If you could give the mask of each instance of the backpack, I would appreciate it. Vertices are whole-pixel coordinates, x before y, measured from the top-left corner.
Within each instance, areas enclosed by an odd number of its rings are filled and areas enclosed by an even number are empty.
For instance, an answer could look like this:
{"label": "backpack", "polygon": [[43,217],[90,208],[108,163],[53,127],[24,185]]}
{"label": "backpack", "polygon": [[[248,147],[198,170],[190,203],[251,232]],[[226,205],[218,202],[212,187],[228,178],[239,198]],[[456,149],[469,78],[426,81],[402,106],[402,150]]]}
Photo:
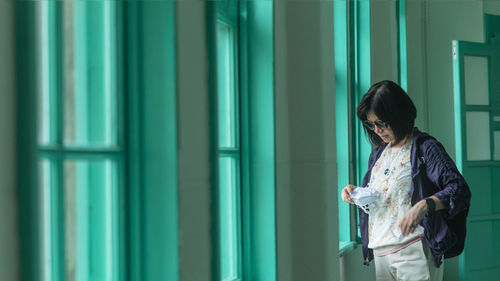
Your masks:
{"label": "backpack", "polygon": [[[455,257],[459,255],[463,252],[465,244],[466,236],[466,226],[467,218],[469,210],[469,206],[468,208],[460,212],[451,218],[445,220],[449,230],[456,239],[456,241],[449,249],[444,252],[444,258],[450,258]],[[425,160],[422,153],[423,149],[423,141],[418,148],[418,152],[425,164]],[[425,176],[429,182],[431,182],[426,173]],[[434,138],[428,135],[426,136],[430,137],[434,139]]]}

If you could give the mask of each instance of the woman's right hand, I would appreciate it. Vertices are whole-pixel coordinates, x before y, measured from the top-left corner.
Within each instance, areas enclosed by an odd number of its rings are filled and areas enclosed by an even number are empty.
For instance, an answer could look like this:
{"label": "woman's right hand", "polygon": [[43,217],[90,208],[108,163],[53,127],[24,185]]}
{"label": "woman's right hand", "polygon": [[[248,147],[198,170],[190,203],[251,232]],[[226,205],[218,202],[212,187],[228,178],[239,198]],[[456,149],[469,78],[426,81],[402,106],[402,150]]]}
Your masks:
{"label": "woman's right hand", "polygon": [[354,189],[357,188],[356,186],[352,185],[348,185],[342,190],[341,195],[343,201],[351,204],[355,204],[354,203],[350,197],[351,194]]}

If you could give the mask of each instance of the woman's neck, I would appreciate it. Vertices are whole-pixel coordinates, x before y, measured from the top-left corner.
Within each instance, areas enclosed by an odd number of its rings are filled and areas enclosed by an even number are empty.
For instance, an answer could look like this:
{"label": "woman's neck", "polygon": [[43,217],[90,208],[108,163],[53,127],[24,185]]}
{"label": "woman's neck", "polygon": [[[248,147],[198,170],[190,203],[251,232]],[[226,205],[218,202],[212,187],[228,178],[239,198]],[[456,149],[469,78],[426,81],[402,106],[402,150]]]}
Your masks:
{"label": "woman's neck", "polygon": [[406,143],[409,138],[407,135],[406,137],[402,139],[399,143],[395,144],[391,143],[391,147],[393,148],[397,148],[401,147]]}

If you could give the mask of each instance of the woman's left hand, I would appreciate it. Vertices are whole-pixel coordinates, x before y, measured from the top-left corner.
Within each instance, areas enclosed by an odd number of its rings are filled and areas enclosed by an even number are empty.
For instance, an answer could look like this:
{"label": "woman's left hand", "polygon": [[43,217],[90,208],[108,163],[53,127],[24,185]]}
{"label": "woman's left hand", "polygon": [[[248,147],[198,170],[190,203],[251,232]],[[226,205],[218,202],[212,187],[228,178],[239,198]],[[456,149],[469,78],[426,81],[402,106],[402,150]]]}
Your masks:
{"label": "woman's left hand", "polygon": [[401,233],[402,231],[403,236],[406,236],[413,232],[421,222],[427,211],[427,206],[425,200],[421,200],[412,207],[404,216],[401,220],[400,223]]}

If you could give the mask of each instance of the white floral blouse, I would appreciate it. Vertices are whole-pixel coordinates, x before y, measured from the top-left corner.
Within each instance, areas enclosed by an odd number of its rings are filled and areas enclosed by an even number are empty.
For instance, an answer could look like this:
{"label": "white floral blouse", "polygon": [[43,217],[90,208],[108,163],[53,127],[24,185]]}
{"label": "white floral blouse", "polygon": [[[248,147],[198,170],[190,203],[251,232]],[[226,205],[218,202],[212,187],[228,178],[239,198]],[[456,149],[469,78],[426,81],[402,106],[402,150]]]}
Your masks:
{"label": "white floral blouse", "polygon": [[411,153],[412,139],[400,147],[395,148],[388,145],[384,150],[372,169],[371,177],[368,186],[380,192],[380,198],[375,203],[371,204],[369,214],[369,234],[369,243],[368,247],[374,249],[391,246],[397,247],[408,243],[418,238],[423,236],[424,231],[423,227],[418,226],[415,231],[407,236],[402,235],[399,223],[403,217],[411,207],[411,164],[410,159]]}

